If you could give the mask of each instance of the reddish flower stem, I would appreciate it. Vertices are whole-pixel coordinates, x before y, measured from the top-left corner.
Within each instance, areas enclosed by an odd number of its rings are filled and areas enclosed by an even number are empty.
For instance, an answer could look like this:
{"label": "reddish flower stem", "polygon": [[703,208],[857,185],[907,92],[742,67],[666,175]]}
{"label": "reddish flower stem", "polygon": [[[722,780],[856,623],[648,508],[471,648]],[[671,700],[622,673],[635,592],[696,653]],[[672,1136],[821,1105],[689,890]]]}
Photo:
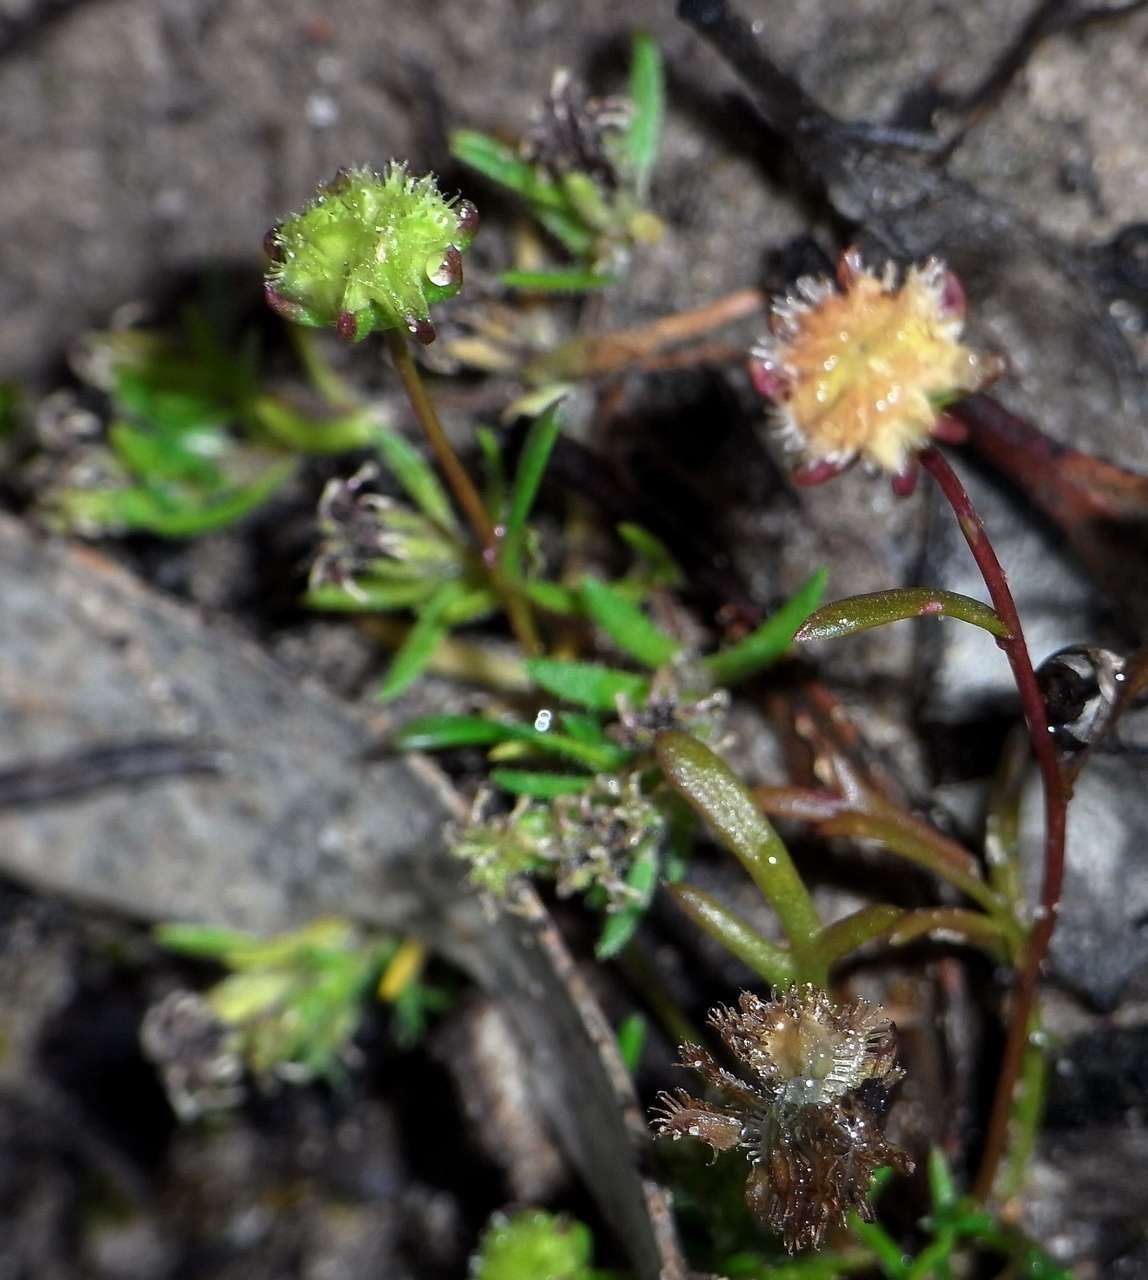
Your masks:
{"label": "reddish flower stem", "polygon": [[1055,927],[1064,875],[1067,793],[1049,728],[1046,711],[1009,584],[984,527],[959,479],[941,453],[931,446],[920,454],[921,464],[933,477],[952,508],[996,609],[1011,637],[998,640],[1009,661],[1015,679],[1033,751],[1040,772],[1045,802],[1044,871],[1040,899],[1015,984],[1006,1043],[981,1163],[974,1191],[983,1200],[991,1194],[996,1172],[1005,1149],[1015,1090],[1020,1076],[1033,1013],[1042,963]]}

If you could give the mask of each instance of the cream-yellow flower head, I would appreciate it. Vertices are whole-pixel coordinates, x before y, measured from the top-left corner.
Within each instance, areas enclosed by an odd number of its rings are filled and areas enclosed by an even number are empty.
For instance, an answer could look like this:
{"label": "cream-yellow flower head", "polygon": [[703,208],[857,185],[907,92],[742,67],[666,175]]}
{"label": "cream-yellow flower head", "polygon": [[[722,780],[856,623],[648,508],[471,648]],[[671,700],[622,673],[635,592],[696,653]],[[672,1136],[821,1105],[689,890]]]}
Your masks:
{"label": "cream-yellow flower head", "polygon": [[839,262],[837,279],[802,277],[793,293],[773,303],[770,332],[752,352],[751,375],[758,390],[776,403],[784,440],[825,478],[859,458],[899,477],[909,472],[915,452],[928,444],[943,405],[981,388],[1001,371],[998,359],[975,351],[961,343],[965,297],[958,281],[936,257],[908,269],[900,280],[892,262],[880,274],[866,269],[857,250],[846,250]]}

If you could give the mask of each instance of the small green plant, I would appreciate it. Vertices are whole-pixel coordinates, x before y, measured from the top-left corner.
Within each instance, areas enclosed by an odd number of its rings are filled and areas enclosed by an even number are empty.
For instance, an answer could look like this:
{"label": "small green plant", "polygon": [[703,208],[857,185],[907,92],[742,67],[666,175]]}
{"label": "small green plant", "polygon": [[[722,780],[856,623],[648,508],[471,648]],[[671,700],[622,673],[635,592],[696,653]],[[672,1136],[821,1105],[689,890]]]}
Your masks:
{"label": "small green plant", "polygon": [[450,1001],[445,989],[420,980],[421,952],[394,940],[364,937],[356,927],[344,920],[325,918],[289,934],[263,938],[197,925],[170,924],[157,928],[156,939],[169,950],[223,967],[227,975],[201,995],[178,990],[150,1011],[143,1027],[144,1045],[162,1068],[174,1106],[185,1117],[239,1101],[244,1071],[264,1087],[282,1082],[298,1084],[316,1079],[337,1080],[353,1062],[353,1038],[361,1021],[364,1002],[374,986],[394,1009],[394,1034],[399,1045],[409,1045],[421,1035],[429,1016]]}
{"label": "small green plant", "polygon": [[[928,1154],[927,1167],[931,1209],[918,1225],[928,1238],[915,1254],[907,1253],[880,1223],[855,1214],[850,1222],[857,1239],[855,1244],[783,1261],[748,1250],[728,1254],[717,1264],[727,1280],[834,1280],[853,1274],[878,1274],[889,1280],[943,1280],[966,1273],[990,1258],[1001,1274],[1039,1280],[1069,1280],[1070,1273],[1056,1263],[1045,1251],[971,1197],[959,1195],[947,1160],[935,1147]],[[873,1177],[869,1200],[877,1203],[891,1179],[891,1171],[883,1168]]]}
{"label": "small green plant", "polygon": [[[636,562],[616,580],[554,564],[534,512],[560,433],[559,401],[571,384],[615,375],[651,353],[762,306],[753,289],[638,330],[557,340],[557,330],[539,325],[525,354],[506,355],[524,331],[519,316],[487,310],[484,323],[510,340],[469,349],[527,389],[509,410],[531,419],[513,476],[494,431],[475,429],[484,477],[477,483],[448,437],[409,344],[435,340],[431,310],[462,290],[462,255],[479,225],[476,208],[394,161],[381,171],[345,169],[267,234],[266,301],[280,317],[358,343],[379,332],[436,465],[362,407],[312,420],[260,391],[253,348],[229,346],[193,320],[182,343],[145,334],[107,336],[90,351],[114,418],[91,461],[99,483],[55,485],[46,506],[66,528],[193,536],[238,518],[277,491],[304,453],[370,449],[372,461],[327,485],[319,508],[320,546],[306,600],[315,609],[381,616],[398,643],[379,696],[391,700],[449,657],[454,673],[482,680],[491,670],[459,629],[505,618],[518,646],[491,681],[506,698],[481,714],[421,716],[393,735],[398,749],[485,751],[472,813],[446,834],[461,871],[492,908],[514,911],[527,878],[582,899],[602,918],[596,957],[619,960],[640,989],[641,947],[630,946],[659,890],[770,989],[711,1011],[709,1022],[738,1071],[724,1067],[665,991],[645,989],[649,1007],[711,1095],[663,1094],[653,1125],[683,1169],[680,1202],[700,1220],[707,1262],[730,1277],[832,1277],[875,1267],[892,1280],[959,1274],[977,1253],[1003,1257],[1011,1272],[1061,1280],[1047,1256],[957,1190],[939,1152],[928,1156],[933,1211],[920,1223],[928,1241],[912,1257],[874,1220],[873,1196],[913,1161],[884,1136],[882,1114],[899,1077],[894,1024],[879,1006],[838,996],[833,980],[860,951],[925,939],[976,947],[1019,974],[1008,1045],[977,1195],[1017,1186],[1039,1122],[1044,1063],[1034,1004],[1038,972],[1055,916],[1063,865],[1065,796],[1016,608],[983,527],[935,443],[961,436],[945,406],[998,374],[1000,363],[961,342],[965,293],[941,262],[877,273],[846,251],[834,281],[805,279],[771,309],[771,333],[753,350],[749,372],[799,458],[797,484],[824,483],[860,460],[907,495],[927,470],[952,505],[993,604],[919,586],[822,603],[826,574],[818,571],[754,631],[706,652],[671,624],[685,578],[669,551],[646,529],[618,526]],[[995,812],[984,861],[904,807],[833,742],[817,741],[817,786],[751,786],[727,761],[726,713],[735,690],[799,647],[913,618],[952,618],[990,633],[1012,663],[1047,798],[1046,878],[1037,919],[1027,919],[1008,816]],[[353,1032],[371,986],[394,1008],[397,1039],[414,1039],[448,994],[421,977],[425,954],[418,941],[366,938],[338,919],[263,941],[219,930],[169,925],[159,936],[169,948],[221,964],[228,973],[201,997],[184,992],[148,1021],[144,1035],[181,1111],[233,1100],[245,1072],[262,1082],[337,1077],[353,1053]],[[656,44],[635,38],[629,101],[588,99],[565,72],[518,149],[473,131],[453,135],[455,157],[522,199],[535,224],[567,253],[567,268],[503,272],[501,286],[532,293],[587,291],[612,282],[635,246],[661,233],[647,206],[662,117],[663,71]],[[878,902],[828,921],[770,818],[806,822],[824,839],[861,841],[930,874],[964,900],[920,907]],[[587,1228],[533,1210],[493,1222],[471,1267],[478,1280],[596,1280]],[[694,846],[707,838],[735,856],[777,922],[769,935],[686,879]],[[820,1249],[851,1228],[854,1244],[783,1262],[758,1245],[762,1228],[789,1250]],[[646,1022],[632,1013],[618,1030],[626,1066],[637,1069]],[[694,1170],[693,1138],[723,1157],[714,1172]],[[758,1240],[739,1234],[735,1213],[757,1222]]]}
{"label": "small green plant", "polygon": [[37,496],[41,517],[49,526],[92,537],[140,531],[171,538],[196,537],[230,524],[266,503],[295,472],[300,455],[340,453],[370,445],[379,426],[376,413],[362,407],[319,416],[304,414],[283,399],[264,392],[260,386],[258,354],[253,334],[233,345],[201,312],[191,311],[179,336],[129,328],[90,335],[77,363],[88,381],[107,396],[109,420],[103,436],[71,442],[40,463],[47,477]]}
{"label": "small green plant", "polygon": [[662,234],[662,223],[645,207],[659,144],[664,106],[664,79],[660,53],[650,36],[636,35],[633,44],[628,100],[587,98],[567,71],[558,71],[533,127],[516,150],[492,136],[463,129],[451,136],[454,157],[523,200],[534,219],[579,265],[570,271],[509,271],[500,278],[508,286],[534,291],[579,291],[611,282],[597,273],[618,270],[632,246],[657,240]]}
{"label": "small green plant", "polygon": [[[777,612],[741,641],[693,659],[673,636],[656,624],[622,586],[586,577],[567,606],[592,620],[613,646],[642,669],[636,671],[590,662],[537,657],[525,661],[525,672],[542,697],[557,698],[566,708],[540,707],[533,721],[454,715],[423,718],[407,723],[395,737],[400,748],[430,750],[482,746],[490,748],[490,785],[519,798],[511,812],[487,817],[485,800],[477,807],[470,823],[454,830],[449,842],[454,854],[469,864],[471,880],[493,900],[506,899],[522,875],[554,879],[561,893],[584,892],[609,915],[596,950],[600,960],[617,954],[629,942],[661,880],[678,880],[682,874],[683,811],[660,781],[651,752],[659,732],[676,725],[710,740],[719,739],[730,685],[759,673],[784,654],[801,622],[821,597],[826,576],[817,572]],[[561,772],[536,767],[549,760],[561,765]]]}
{"label": "small green plant", "polygon": [[593,1244],[591,1232],[584,1224],[538,1210],[528,1209],[511,1216],[496,1213],[485,1231],[477,1251],[470,1261],[469,1280],[610,1280],[610,1274],[591,1268]]}

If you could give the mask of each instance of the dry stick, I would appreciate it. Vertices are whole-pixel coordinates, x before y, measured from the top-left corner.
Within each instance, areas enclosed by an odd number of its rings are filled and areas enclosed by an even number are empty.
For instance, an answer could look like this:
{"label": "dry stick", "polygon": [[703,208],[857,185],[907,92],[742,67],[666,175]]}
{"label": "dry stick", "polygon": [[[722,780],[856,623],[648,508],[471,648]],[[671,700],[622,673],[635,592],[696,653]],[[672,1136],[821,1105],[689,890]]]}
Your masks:
{"label": "dry stick", "polygon": [[1067,795],[1048,724],[1046,710],[1006,576],[966,490],[941,453],[931,446],[920,453],[921,464],[929,471],[952,508],[996,609],[1011,636],[997,641],[1009,660],[1018,691],[1033,751],[1040,773],[1045,801],[1045,839],[1043,884],[1022,967],[1016,978],[1008,1033],[980,1169],[974,1189],[977,1196],[985,1200],[991,1193],[997,1169],[1006,1145],[1014,1092],[1018,1082],[1036,997],[1041,966],[1055,926],[1064,875]]}
{"label": "dry stick", "polygon": [[412,409],[424,432],[455,498],[468,520],[483,549],[483,559],[493,584],[502,599],[512,628],[519,643],[528,656],[539,654],[542,649],[529,604],[506,578],[498,564],[499,534],[492,523],[482,498],[450,443],[410,352],[406,338],[399,330],[389,329],[385,334],[387,345]]}

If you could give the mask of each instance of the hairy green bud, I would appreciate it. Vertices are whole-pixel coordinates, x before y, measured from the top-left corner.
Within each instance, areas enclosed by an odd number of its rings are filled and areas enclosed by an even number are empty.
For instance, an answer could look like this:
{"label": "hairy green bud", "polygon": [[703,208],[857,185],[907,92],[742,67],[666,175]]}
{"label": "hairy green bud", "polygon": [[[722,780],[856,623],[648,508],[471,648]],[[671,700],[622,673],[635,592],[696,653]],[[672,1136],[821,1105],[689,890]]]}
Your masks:
{"label": "hairy green bud", "polygon": [[287,218],[267,234],[264,246],[270,261],[265,283],[266,299],[274,311],[292,322],[315,327],[334,327],[342,339],[355,343],[375,331],[402,329],[424,344],[436,337],[429,316],[429,305],[459,293],[463,280],[461,255],[478,227],[478,213],[471,203],[443,197],[432,176],[411,177],[402,163],[392,162],[382,174],[369,169],[342,169],[318,191],[306,209]]}

